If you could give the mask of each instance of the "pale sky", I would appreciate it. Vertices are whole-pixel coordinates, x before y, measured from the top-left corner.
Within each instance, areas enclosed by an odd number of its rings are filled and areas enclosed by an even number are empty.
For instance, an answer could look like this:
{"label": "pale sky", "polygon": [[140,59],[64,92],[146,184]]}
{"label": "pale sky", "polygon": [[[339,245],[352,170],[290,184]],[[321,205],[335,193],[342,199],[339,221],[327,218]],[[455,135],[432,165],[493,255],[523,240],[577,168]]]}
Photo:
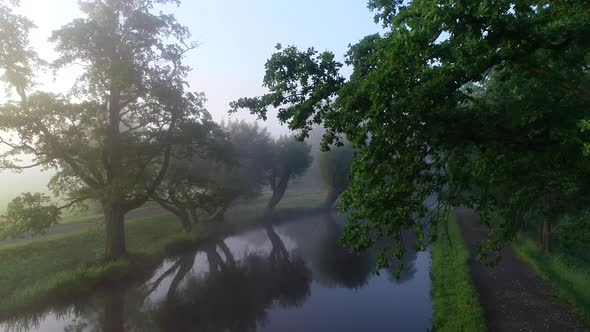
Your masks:
{"label": "pale sky", "polygon": [[[180,8],[168,6],[167,10],[175,13],[179,21],[190,28],[193,38],[202,45],[187,56],[186,63],[193,68],[189,81],[192,90],[205,92],[208,99],[207,107],[217,121],[228,118],[229,102],[245,96],[255,96],[266,92],[261,86],[264,73],[264,63],[274,51],[277,43],[305,48],[312,46],[321,51],[332,50],[341,61],[349,44],[356,42],[366,35],[380,31],[380,27],[373,22],[373,14],[366,7],[366,0],[301,0],[297,1],[275,0],[236,0],[230,1],[208,0],[184,0]],[[53,46],[47,40],[53,30],[80,16],[76,0],[21,0],[20,11],[34,21],[38,27],[31,36],[33,45],[44,59],[50,60],[54,58]],[[40,78],[44,84],[43,89],[63,92],[73,85],[76,69],[60,73],[54,80],[50,72]],[[274,113],[270,115],[266,124],[273,133],[287,133],[287,128],[280,128]],[[239,118],[254,119],[244,111]],[[6,98],[0,94],[0,99]]]}

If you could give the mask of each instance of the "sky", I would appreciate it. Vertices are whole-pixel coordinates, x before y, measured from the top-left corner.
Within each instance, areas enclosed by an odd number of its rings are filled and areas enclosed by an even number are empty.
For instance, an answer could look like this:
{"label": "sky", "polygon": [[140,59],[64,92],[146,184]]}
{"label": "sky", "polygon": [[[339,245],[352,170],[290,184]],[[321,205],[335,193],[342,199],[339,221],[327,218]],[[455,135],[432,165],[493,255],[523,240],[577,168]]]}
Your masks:
{"label": "sky", "polygon": [[[200,47],[188,54],[185,62],[193,68],[189,78],[191,90],[205,92],[208,100],[207,107],[217,121],[228,119],[229,102],[245,96],[256,96],[265,92],[261,85],[264,73],[264,64],[274,51],[277,43],[297,46],[301,48],[314,47],[319,51],[328,50],[334,52],[338,59],[343,60],[349,44],[353,44],[365,36],[379,31],[380,27],[373,20],[373,14],[367,8],[367,0],[301,0],[297,1],[275,0],[226,1],[212,0],[184,0],[179,8],[170,4],[163,9],[175,14],[180,22],[189,27],[195,41],[200,43]],[[32,44],[44,59],[51,60],[56,57],[52,44],[47,41],[53,31],[80,15],[76,0],[21,0],[20,12],[34,21],[38,27],[31,35]],[[40,74],[41,89],[66,92],[75,82],[76,68],[69,68],[54,78],[51,73]],[[287,134],[289,129],[280,126],[274,114],[270,114],[266,126],[275,134]],[[246,110],[235,117],[254,120]]]}
{"label": "sky", "polygon": [[[274,51],[277,43],[297,46],[301,48],[314,47],[319,51],[328,50],[333,51],[339,60],[343,60],[349,44],[354,44],[366,35],[380,31],[380,26],[374,23],[373,14],[367,8],[367,0],[300,0],[296,1],[276,0],[184,0],[180,7],[169,6],[164,9],[174,13],[181,23],[189,27],[195,40],[202,45],[187,55],[186,61],[193,69],[189,77],[189,83],[193,91],[205,92],[208,99],[207,107],[216,121],[228,119],[229,102],[242,97],[260,95],[266,91],[261,87],[264,74],[264,64]],[[30,18],[38,26],[31,34],[31,44],[45,61],[55,59],[56,55],[48,39],[52,31],[80,16],[76,0],[22,0],[19,12]],[[53,172],[41,172],[37,169],[31,169],[21,173],[0,172],[0,210],[9,199],[24,191],[43,191],[48,180]],[[54,76],[50,73],[38,73],[39,89],[54,92],[66,92],[74,83],[78,68],[72,67]],[[289,133],[286,126],[281,126],[276,119],[276,113],[269,112],[268,120],[265,124],[274,135]],[[255,120],[246,110],[231,118]],[[9,98],[0,86],[0,104]]]}

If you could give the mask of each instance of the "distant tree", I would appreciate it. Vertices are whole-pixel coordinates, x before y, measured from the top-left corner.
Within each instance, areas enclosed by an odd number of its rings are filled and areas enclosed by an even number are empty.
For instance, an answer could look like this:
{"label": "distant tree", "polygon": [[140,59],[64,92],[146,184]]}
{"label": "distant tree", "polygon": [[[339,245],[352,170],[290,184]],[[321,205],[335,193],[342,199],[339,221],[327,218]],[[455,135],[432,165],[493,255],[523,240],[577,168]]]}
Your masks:
{"label": "distant tree", "polygon": [[29,193],[24,193],[14,199],[8,204],[5,215],[0,216],[0,238],[4,238],[17,235],[25,234],[29,232],[35,234],[43,232],[48,227],[58,222],[59,214],[59,208],[52,204],[49,196],[38,193],[33,194]]}
{"label": "distant tree", "polygon": [[33,84],[33,71],[36,66],[40,64],[37,53],[29,46],[29,32],[35,27],[34,23],[25,17],[15,14],[12,7],[18,4],[17,0],[0,2],[0,50],[0,79],[9,84],[18,88],[17,92],[22,93]]}
{"label": "distant tree", "polygon": [[160,186],[150,195],[150,199],[154,201],[177,217],[186,231],[190,231],[193,225],[199,221],[199,210],[203,209],[209,211],[223,205],[226,199],[224,195],[225,189],[216,184],[216,178],[212,176],[213,170],[226,165],[232,157],[232,146],[226,133],[214,122],[208,120],[201,123],[192,123],[184,128],[185,135],[183,144],[178,144],[172,152],[169,169]]}
{"label": "distant tree", "polygon": [[190,135],[191,138],[198,137],[199,141],[194,143],[201,147],[197,152],[193,147],[177,149],[175,156],[171,161],[170,170],[160,187],[151,195],[152,199],[179,218],[185,230],[190,230],[195,223],[222,220],[226,211],[235,200],[241,197],[254,197],[260,194],[263,186],[267,183],[269,170],[273,155],[273,146],[269,133],[255,123],[250,124],[243,121],[236,121],[218,126],[212,123],[206,125],[193,126],[193,130],[201,132]]}
{"label": "distant tree", "polygon": [[[186,123],[199,122],[208,116],[203,107],[204,97],[200,94],[186,91],[186,78],[190,68],[182,64],[183,55],[197,45],[187,44],[190,37],[188,29],[177,22],[174,16],[153,11],[155,6],[181,3],[176,0],[128,0],[116,1],[90,0],[80,2],[81,17],[53,32],[52,38],[59,56],[53,65],[54,70],[71,65],[79,66],[81,74],[72,92],[72,97],[32,91],[33,85],[33,71],[36,55],[28,48],[28,33],[32,25],[27,19],[13,15],[3,6],[1,10],[2,20],[0,67],[4,78],[17,92],[20,102],[8,103],[0,107],[1,144],[9,150],[1,155],[2,168],[21,169],[38,166],[55,169],[57,174],[49,185],[55,194],[66,202],[66,206],[89,199],[100,201],[104,213],[106,237],[105,256],[114,259],[126,254],[124,219],[126,213],[143,205],[161,184],[168,170],[173,150]],[[33,163],[24,164],[20,161],[23,154],[32,155]]]}
{"label": "distant tree", "polygon": [[223,182],[224,186],[233,188],[236,193],[236,197],[254,197],[260,195],[264,186],[267,184],[268,176],[273,164],[274,148],[273,141],[269,133],[266,128],[261,128],[256,122],[250,123],[243,121],[231,121],[226,124],[222,124],[222,128],[228,133],[233,146],[236,164],[232,167],[228,169],[220,169],[219,177]]}
{"label": "distant tree", "polygon": [[269,176],[269,183],[272,190],[272,195],[267,205],[267,210],[271,212],[281,200],[286,192],[289,182],[305,173],[311,164],[312,158],[310,153],[311,148],[308,144],[297,141],[294,137],[288,136],[282,136],[274,142],[272,164]]}
{"label": "distant tree", "polygon": [[330,209],[338,198],[350,183],[349,176],[353,155],[352,145],[348,143],[341,146],[333,146],[329,151],[321,152],[319,154],[319,166],[324,182],[328,188],[328,192],[325,199],[324,204],[324,209]]}

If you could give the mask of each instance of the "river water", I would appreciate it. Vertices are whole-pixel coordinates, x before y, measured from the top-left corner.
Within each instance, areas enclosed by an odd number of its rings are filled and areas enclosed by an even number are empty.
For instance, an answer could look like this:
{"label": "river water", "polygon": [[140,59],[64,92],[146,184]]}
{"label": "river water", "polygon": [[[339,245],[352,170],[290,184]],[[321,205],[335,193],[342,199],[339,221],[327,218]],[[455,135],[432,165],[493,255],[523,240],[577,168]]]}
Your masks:
{"label": "river water", "polygon": [[317,215],[274,226],[270,225],[225,238],[213,239],[199,249],[184,256],[166,260],[142,283],[119,289],[103,290],[89,297],[55,310],[17,317],[0,324],[0,329],[11,331],[200,331],[208,332],[239,331],[425,331],[431,327],[432,307],[430,295],[430,256],[428,252],[410,253],[403,259],[405,268],[399,280],[394,277],[394,268],[375,274],[373,268],[378,253],[371,251],[358,255],[352,254],[338,242],[344,224],[341,217]]}

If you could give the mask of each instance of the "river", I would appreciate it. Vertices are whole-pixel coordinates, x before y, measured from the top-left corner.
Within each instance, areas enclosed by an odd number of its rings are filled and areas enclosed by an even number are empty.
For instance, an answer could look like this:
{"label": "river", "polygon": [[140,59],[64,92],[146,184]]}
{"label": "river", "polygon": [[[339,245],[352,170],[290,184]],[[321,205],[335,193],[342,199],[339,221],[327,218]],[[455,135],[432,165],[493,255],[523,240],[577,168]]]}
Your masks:
{"label": "river", "polygon": [[0,324],[1,329],[8,331],[206,331],[214,332],[234,331],[426,331],[431,327],[432,309],[430,294],[430,254],[426,252],[409,252],[403,260],[405,269],[399,280],[394,277],[393,268],[375,274],[373,270],[377,255],[377,251],[368,251],[359,255],[351,253],[338,242],[343,228],[342,217],[317,215],[277,225],[268,225],[224,238],[212,239],[198,249],[183,256],[167,259],[141,283],[115,289],[97,291],[94,295],[53,310],[13,318]]}

